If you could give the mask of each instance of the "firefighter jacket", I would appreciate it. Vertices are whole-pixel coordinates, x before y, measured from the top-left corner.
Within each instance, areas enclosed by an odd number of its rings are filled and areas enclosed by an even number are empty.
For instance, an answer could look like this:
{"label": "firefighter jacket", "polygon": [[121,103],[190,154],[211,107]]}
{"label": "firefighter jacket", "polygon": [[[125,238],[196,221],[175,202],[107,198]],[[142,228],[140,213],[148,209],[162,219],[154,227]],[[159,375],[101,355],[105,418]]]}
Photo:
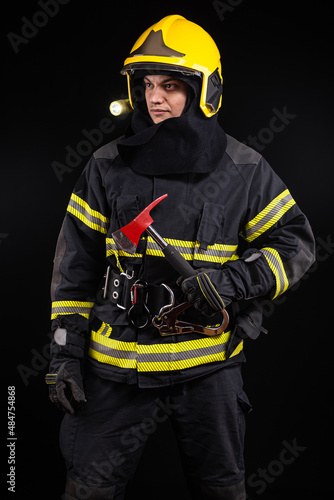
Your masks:
{"label": "firefighter jacket", "polygon": [[[250,264],[250,271],[241,276],[244,289],[250,290],[248,300],[261,296],[277,297],[297,282],[314,261],[314,239],[308,222],[285,185],[260,154],[227,135],[227,146],[216,169],[208,173],[190,173],[155,175],[142,175],[125,164],[118,152],[117,145],[121,138],[102,147],[93,155],[80,177],[71,196],[57,245],[52,283],[52,311],[53,329],[59,326],[87,335],[87,362],[92,370],[102,377],[126,383],[137,383],[142,387],[162,386],[188,380],[244,359],[242,340],[227,360],[226,349],[234,320],[231,308],[229,328],[215,337],[192,333],[162,337],[152,324],[140,329],[131,324],[125,305],[102,297],[103,278],[108,265],[125,279],[134,273],[135,277],[153,285],[168,284],[174,291],[179,288],[176,283],[178,276],[151,237],[143,234],[134,255],[117,248],[111,233],[127,224],[154,199],[167,193],[167,197],[153,209],[151,214],[155,228],[167,242],[172,244],[195,269],[206,268],[218,270],[233,265],[235,269],[240,261],[245,266],[244,256],[256,251],[260,257]],[[203,318],[205,323],[210,324],[210,318]],[[196,311],[187,311],[191,318]]]}

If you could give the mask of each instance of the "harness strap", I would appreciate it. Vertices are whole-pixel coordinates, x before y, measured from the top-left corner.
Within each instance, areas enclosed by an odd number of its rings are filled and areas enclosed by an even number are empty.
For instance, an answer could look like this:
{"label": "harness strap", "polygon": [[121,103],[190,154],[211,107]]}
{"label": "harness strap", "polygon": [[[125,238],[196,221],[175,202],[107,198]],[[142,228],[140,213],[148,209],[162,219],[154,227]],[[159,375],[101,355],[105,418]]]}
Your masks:
{"label": "harness strap", "polygon": [[105,296],[113,303],[122,309],[126,309],[127,311],[131,311],[130,316],[137,312],[144,316],[146,311],[152,316],[156,315],[164,305],[168,303],[170,297],[168,291],[164,286],[148,284],[142,280],[136,278],[125,273],[120,273],[111,268],[107,274],[108,278],[105,284]]}
{"label": "harness strap", "polygon": [[223,320],[220,324],[213,326],[204,326],[179,320],[178,315],[192,306],[190,302],[184,302],[174,307],[174,292],[165,285],[154,285],[148,284],[143,280],[135,278],[125,273],[120,273],[109,267],[106,274],[106,278],[104,290],[104,298],[108,298],[111,302],[122,309],[127,310],[129,318],[133,325],[139,328],[144,328],[152,323],[157,328],[162,336],[186,333],[198,333],[208,336],[216,336],[221,334],[225,329],[229,320],[227,312],[224,310],[219,314],[223,316]]}

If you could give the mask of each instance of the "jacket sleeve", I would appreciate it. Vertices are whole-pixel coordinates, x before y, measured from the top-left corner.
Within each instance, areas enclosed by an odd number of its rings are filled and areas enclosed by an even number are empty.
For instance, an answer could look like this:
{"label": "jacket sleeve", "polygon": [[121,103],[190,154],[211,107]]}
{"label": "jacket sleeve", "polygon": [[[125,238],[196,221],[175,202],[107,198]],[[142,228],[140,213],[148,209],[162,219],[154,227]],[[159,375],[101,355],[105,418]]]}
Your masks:
{"label": "jacket sleeve", "polygon": [[222,267],[228,271],[235,288],[241,290],[241,294],[246,299],[268,294],[273,299],[283,293],[297,282],[304,274],[315,260],[315,244],[313,234],[307,219],[298,206],[287,188],[265,160],[261,157],[250,178],[245,177],[245,181],[248,185],[248,208],[240,235],[245,241],[248,248],[238,261],[230,261]]}
{"label": "jacket sleeve", "polygon": [[98,167],[96,160],[92,158],[88,163],[78,181],[70,198],[66,213],[57,242],[51,286],[52,313],[51,315],[53,332],[57,327],[62,327],[84,334],[88,334],[88,320],[100,282],[103,276],[105,263],[105,238],[109,225],[110,215],[103,185],[103,173]]}

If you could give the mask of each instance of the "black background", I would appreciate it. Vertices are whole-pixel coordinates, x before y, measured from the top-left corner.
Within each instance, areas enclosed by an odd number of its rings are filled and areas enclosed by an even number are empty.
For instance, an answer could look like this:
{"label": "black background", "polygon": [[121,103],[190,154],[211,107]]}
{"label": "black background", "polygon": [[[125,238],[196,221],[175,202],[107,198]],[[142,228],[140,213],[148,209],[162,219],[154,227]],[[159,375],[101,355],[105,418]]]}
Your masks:
{"label": "black background", "polygon": [[[66,145],[76,150],[85,138],[82,130],[98,129],[102,118],[109,118],[113,129],[93,149],[119,136],[126,126],[126,120],[112,117],[108,112],[109,102],[126,94],[126,83],[119,70],[136,39],[148,27],[167,14],[179,14],[200,25],[212,35],[221,51],[224,77],[224,100],[219,120],[226,132],[242,141],[247,141],[250,135],[262,139],[261,152],[285,182],[310,221],[317,240],[317,260],[297,290],[289,291],[280,304],[269,307],[265,323],[269,334],[246,346],[247,363],[244,369],[245,386],[255,410],[249,417],[246,441],[246,460],[249,497],[256,500],[300,498],[313,493],[315,499],[327,498],[332,490],[330,461],[332,416],[331,331],[333,260],[333,164],[331,152],[333,136],[332,45],[328,20],[332,15],[329,3],[243,0],[223,2],[230,7],[222,20],[211,1],[87,1],[71,0],[52,18],[35,17],[42,10],[38,1],[14,1],[2,11],[1,161],[0,234],[1,284],[1,330],[4,401],[8,386],[16,386],[16,493],[7,492],[6,479],[1,480],[8,498],[60,499],[64,488],[64,466],[58,447],[58,430],[62,415],[49,401],[43,379],[46,372],[50,306],[49,288],[55,244],[71,191],[89,156],[82,154],[78,165],[58,179],[51,165],[56,161],[65,165]],[[149,498],[188,499],[173,438],[167,423],[160,425],[151,438],[129,496],[142,494]],[[11,32],[21,36],[25,17],[43,25],[15,50],[6,35]],[[294,116],[281,132],[267,135],[274,108],[282,113],[285,107],[288,113]],[[278,463],[286,442],[297,447],[294,460],[287,464]],[[9,452],[4,438],[3,447],[6,460]]]}

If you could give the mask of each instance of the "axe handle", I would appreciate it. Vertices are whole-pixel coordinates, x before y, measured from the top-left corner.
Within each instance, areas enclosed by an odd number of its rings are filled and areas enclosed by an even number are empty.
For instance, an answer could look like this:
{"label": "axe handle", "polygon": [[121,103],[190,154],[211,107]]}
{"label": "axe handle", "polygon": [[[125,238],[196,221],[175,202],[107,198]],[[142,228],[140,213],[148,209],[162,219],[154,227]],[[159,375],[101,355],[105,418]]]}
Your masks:
{"label": "axe handle", "polygon": [[169,262],[174,268],[182,277],[187,278],[196,275],[196,271],[192,267],[182,256],[172,245],[168,244],[165,248],[162,249],[162,250],[166,258]]}
{"label": "axe handle", "polygon": [[168,261],[180,275],[186,278],[197,275],[196,271],[192,267],[173,246],[169,244],[159,235],[151,225],[146,228],[146,232],[157,242],[165,256]]}

